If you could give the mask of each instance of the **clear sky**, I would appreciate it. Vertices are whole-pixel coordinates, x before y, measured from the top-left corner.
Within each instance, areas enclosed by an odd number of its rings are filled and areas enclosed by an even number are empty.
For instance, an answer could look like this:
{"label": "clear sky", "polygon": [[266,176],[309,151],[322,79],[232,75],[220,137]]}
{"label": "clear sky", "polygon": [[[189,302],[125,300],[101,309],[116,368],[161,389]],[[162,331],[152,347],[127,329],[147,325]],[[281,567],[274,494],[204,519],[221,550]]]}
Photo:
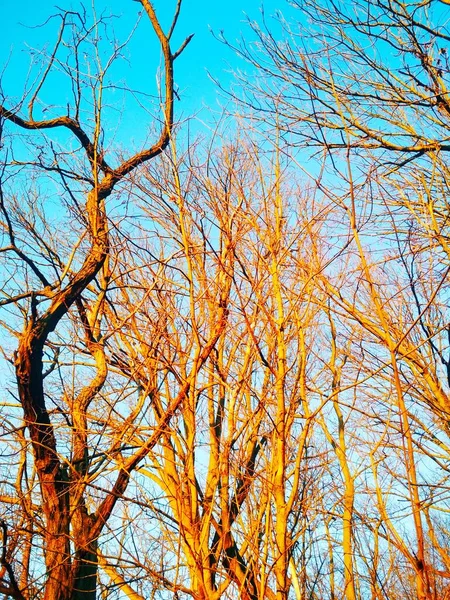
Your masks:
{"label": "clear sky", "polygon": [[[208,76],[208,72],[227,89],[232,80],[231,71],[242,68],[251,74],[251,68],[226,47],[213,37],[211,30],[218,34],[223,31],[228,40],[233,42],[243,35],[249,41],[252,35],[245,16],[260,21],[261,0],[228,0],[221,2],[210,0],[184,0],[177,30],[177,43],[193,32],[195,37],[176,64],[176,80],[181,101],[177,101],[177,114],[186,117],[198,113],[204,105],[219,111],[219,96],[217,88]],[[0,0],[4,4],[2,28],[0,43],[0,64],[9,63],[3,75],[3,92],[6,97],[20,97],[29,69],[30,61],[38,55],[32,48],[52,47],[56,38],[59,24],[57,20],[52,20],[40,29],[30,27],[42,23],[51,15],[58,11],[55,5],[63,9],[79,10],[80,3],[73,0],[62,0],[58,2],[25,0],[15,3],[10,0]],[[126,80],[126,85],[155,93],[155,72],[159,63],[159,52],[148,24],[143,20],[139,25],[125,54],[125,59],[110,76]],[[118,39],[125,39],[132,29],[141,8],[139,3],[132,0],[95,0],[96,15],[113,13],[119,17],[113,21]],[[177,0],[154,0],[154,5],[163,23],[167,25]],[[55,77],[50,79],[41,94],[42,101],[51,104],[54,94],[62,85],[61,80]],[[286,0],[264,0],[265,14],[270,17],[277,9],[286,9]],[[89,0],[85,5],[90,13],[93,4]],[[56,104],[64,106],[63,98]]]}

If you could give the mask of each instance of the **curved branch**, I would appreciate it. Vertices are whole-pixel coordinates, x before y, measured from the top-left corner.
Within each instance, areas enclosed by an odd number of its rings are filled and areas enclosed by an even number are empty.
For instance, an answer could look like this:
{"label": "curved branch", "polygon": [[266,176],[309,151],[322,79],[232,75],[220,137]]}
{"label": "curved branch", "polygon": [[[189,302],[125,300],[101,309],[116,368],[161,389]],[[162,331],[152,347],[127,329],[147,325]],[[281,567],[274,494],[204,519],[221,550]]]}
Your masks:
{"label": "curved branch", "polygon": [[43,120],[37,121],[24,119],[14,112],[8,109],[4,106],[0,104],[0,118],[3,118],[13,123],[26,130],[42,130],[63,127],[71,131],[80,142],[85,151],[88,158],[91,164],[96,164],[106,174],[111,173],[111,169],[104,159],[102,155],[96,151],[95,147],[79,123],[74,119],[68,116],[62,116],[47,120]]}

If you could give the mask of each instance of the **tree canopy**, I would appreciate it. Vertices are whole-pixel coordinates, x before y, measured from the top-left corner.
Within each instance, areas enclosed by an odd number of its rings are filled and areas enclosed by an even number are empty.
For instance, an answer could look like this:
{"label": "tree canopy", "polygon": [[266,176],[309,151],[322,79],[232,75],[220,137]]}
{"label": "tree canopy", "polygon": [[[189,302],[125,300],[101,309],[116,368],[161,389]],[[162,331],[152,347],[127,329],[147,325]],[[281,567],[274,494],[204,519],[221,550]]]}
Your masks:
{"label": "tree canopy", "polygon": [[[0,277],[0,343],[2,362],[0,484],[0,595],[19,600],[225,599],[260,600],[440,600],[450,597],[449,489],[450,448],[449,187],[449,7],[438,1],[359,0],[346,5],[326,0],[294,0],[273,17],[263,11],[237,42],[221,39],[248,64],[225,93],[233,100],[212,134],[195,137],[177,113],[177,58],[189,55],[192,32],[183,37],[183,1],[174,2],[171,23],[161,21],[158,1],[140,0],[142,7],[131,33],[121,38],[114,29],[114,19],[87,9],[59,11],[47,22],[55,26],[55,42],[34,55],[30,78],[19,91],[0,86]],[[121,74],[134,31],[145,26],[161,59],[154,90],[142,73],[140,91]],[[133,122],[137,137],[117,135],[121,118],[133,120],[129,102],[139,105],[148,121]]]}

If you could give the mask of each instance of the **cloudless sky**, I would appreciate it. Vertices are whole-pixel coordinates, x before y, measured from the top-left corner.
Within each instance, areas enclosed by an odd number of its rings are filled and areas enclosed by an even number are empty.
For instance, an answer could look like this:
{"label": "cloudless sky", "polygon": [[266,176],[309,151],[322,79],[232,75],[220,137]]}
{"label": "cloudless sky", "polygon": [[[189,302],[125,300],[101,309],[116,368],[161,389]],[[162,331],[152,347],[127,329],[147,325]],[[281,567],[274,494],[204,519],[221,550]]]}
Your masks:
{"label": "cloudless sky", "polygon": [[[196,114],[203,119],[205,105],[220,112],[219,105],[226,102],[210,78],[208,73],[228,89],[233,77],[231,71],[241,68],[251,75],[252,68],[216,39],[211,32],[224,34],[231,43],[243,36],[249,41],[254,37],[247,23],[247,17],[261,22],[261,0],[225,0],[221,2],[210,0],[184,0],[175,36],[175,48],[188,34],[195,33],[194,38],[176,63],[176,82],[181,101],[177,101],[176,112],[184,118]],[[61,9],[79,10],[80,3],[69,0],[61,0],[55,2],[26,0],[15,3],[10,0],[0,0],[4,4],[2,28],[0,43],[0,65],[9,64],[2,78],[2,89],[5,97],[20,98],[31,60],[37,56],[35,52],[30,58],[30,49],[46,46],[50,49],[56,39],[59,23],[55,18],[40,28],[33,28]],[[111,77],[124,78],[126,85],[155,93],[155,75],[160,61],[160,52],[145,15],[144,15],[125,54],[127,60],[119,64],[116,72],[112,71]],[[97,15],[104,13],[118,15],[114,22],[114,28],[118,38],[125,39],[131,30],[142,7],[134,0],[95,0],[95,8]],[[176,4],[176,0],[154,0],[153,4],[166,29]],[[49,80],[41,94],[43,103],[51,104],[52,96],[63,88],[61,81],[57,77]],[[265,15],[270,19],[277,9],[287,10],[287,2],[283,0],[264,0]],[[89,13],[92,9],[93,3],[89,0],[85,5]],[[57,105],[65,106],[62,99]],[[139,113],[132,113],[137,120]],[[37,113],[35,119],[44,116]]]}

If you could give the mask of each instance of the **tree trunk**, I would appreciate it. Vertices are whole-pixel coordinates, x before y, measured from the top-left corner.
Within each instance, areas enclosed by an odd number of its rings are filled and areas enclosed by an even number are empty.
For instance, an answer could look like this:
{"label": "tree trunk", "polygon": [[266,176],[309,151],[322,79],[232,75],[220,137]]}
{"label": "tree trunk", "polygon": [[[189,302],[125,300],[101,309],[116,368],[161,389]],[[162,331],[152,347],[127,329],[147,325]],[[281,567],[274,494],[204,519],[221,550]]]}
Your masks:
{"label": "tree trunk", "polygon": [[87,549],[80,549],[75,553],[74,564],[74,583],[72,593],[69,600],[96,600],[97,577],[98,567],[98,543],[95,541],[91,543]]}

